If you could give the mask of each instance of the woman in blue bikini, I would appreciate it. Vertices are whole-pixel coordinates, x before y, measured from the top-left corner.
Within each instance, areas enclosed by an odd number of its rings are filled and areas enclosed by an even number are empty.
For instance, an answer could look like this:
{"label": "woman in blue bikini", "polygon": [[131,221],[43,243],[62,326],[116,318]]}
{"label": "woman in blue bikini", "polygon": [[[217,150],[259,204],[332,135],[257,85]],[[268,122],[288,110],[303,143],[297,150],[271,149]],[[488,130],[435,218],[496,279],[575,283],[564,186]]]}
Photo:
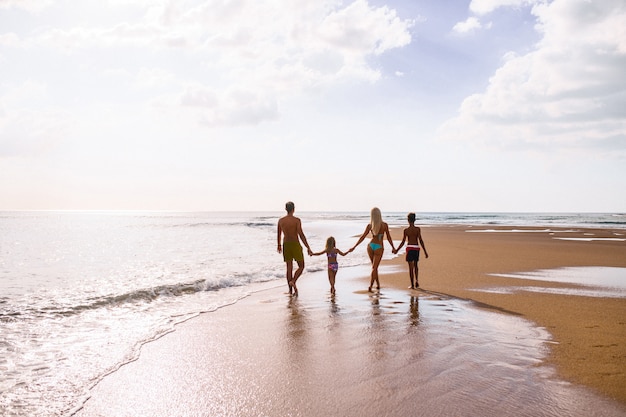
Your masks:
{"label": "woman in blue bikini", "polygon": [[388,224],[382,221],[382,217],[380,209],[375,207],[371,211],[371,222],[366,226],[365,230],[357,242],[348,252],[352,252],[367,236],[370,232],[372,234],[372,238],[367,247],[367,252],[372,264],[371,281],[368,291],[372,292],[372,287],[375,281],[378,289],[380,289],[380,285],[378,275],[378,268],[384,252],[383,238],[385,234],[394,252],[395,248],[389,230]]}

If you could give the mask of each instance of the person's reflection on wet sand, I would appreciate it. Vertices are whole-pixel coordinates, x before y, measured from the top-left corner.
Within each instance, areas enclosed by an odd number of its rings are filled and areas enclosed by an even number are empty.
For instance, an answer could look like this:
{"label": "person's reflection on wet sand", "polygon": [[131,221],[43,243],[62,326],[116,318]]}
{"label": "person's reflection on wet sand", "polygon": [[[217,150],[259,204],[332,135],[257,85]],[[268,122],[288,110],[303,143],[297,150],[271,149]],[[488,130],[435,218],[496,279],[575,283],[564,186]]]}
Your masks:
{"label": "person's reflection on wet sand", "polygon": [[287,336],[296,339],[301,337],[305,330],[305,321],[297,298],[290,298],[287,303],[287,307],[290,311],[290,314],[287,319]]}
{"label": "person's reflection on wet sand", "polygon": [[420,324],[419,309],[419,297],[417,296],[411,296],[410,298],[409,311],[409,322],[411,326],[416,326]]}
{"label": "person's reflection on wet sand", "polygon": [[285,319],[285,334],[283,338],[282,344],[286,354],[293,360],[287,361],[292,364],[298,364],[299,367],[307,362],[309,338],[309,331],[306,312],[302,307],[297,297],[290,297],[286,304],[290,314]]}
{"label": "person's reflection on wet sand", "polygon": [[380,304],[380,293],[376,293],[369,296],[372,307],[372,316],[373,318],[380,317],[382,313],[382,312]]}
{"label": "person's reflection on wet sand", "polygon": [[340,308],[336,302],[336,296],[337,295],[333,294],[330,296],[329,303],[331,316],[339,315],[337,314],[340,313]]}

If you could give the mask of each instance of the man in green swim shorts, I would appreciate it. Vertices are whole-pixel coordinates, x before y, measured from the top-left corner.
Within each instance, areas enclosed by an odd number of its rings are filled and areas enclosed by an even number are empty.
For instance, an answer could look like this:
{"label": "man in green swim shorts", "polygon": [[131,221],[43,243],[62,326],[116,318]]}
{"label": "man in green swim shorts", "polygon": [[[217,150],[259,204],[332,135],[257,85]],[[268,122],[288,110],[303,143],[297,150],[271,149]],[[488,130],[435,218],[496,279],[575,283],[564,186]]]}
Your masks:
{"label": "man in green swim shorts", "polygon": [[[294,216],[295,206],[293,202],[287,202],[285,206],[287,215],[279,219],[277,229],[278,253],[282,253],[286,266],[286,277],[289,287],[289,293],[298,296],[298,291],[295,283],[304,270],[304,260],[302,248],[300,241],[306,246],[309,255],[313,254],[303,232],[300,219]],[[293,273],[293,263],[294,259],[298,263],[298,269]],[[281,247],[281,234],[285,236]]]}

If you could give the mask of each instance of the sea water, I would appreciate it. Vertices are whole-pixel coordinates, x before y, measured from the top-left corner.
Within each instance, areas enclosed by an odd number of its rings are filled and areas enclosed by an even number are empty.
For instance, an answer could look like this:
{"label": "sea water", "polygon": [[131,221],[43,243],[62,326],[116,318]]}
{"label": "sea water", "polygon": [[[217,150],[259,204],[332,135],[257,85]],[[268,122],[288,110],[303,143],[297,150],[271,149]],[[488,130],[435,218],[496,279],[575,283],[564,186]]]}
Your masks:
{"label": "sea water", "polygon": [[[50,212],[0,212],[0,416],[64,416],[84,400],[90,388],[108,374],[136,358],[142,345],[174,330],[177,323],[235,302],[264,285],[286,286],[282,258],[276,251],[276,222],[282,213]],[[626,216],[622,214],[420,213],[418,223],[425,224],[512,225],[626,228]],[[339,249],[346,250],[353,245],[369,220],[368,212],[356,213],[300,213],[308,240],[315,252],[323,250],[326,238],[333,233]],[[342,269],[369,263],[364,250],[354,252],[342,259]],[[322,256],[306,259],[308,272],[324,270],[326,261]],[[407,213],[388,213],[384,219],[393,226],[405,226]],[[384,256],[393,257],[390,250]]]}

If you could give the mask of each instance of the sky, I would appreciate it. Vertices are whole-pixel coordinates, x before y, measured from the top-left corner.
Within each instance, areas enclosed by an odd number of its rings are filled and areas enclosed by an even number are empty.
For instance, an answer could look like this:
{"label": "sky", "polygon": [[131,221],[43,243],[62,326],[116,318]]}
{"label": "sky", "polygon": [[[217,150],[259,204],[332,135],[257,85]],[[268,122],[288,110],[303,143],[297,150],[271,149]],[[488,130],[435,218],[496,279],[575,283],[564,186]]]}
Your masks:
{"label": "sky", "polygon": [[626,212],[626,2],[622,0],[338,0],[0,0],[0,210],[102,210],[283,211],[285,201],[295,201],[297,211],[366,211],[375,206],[384,211],[417,212]]}

